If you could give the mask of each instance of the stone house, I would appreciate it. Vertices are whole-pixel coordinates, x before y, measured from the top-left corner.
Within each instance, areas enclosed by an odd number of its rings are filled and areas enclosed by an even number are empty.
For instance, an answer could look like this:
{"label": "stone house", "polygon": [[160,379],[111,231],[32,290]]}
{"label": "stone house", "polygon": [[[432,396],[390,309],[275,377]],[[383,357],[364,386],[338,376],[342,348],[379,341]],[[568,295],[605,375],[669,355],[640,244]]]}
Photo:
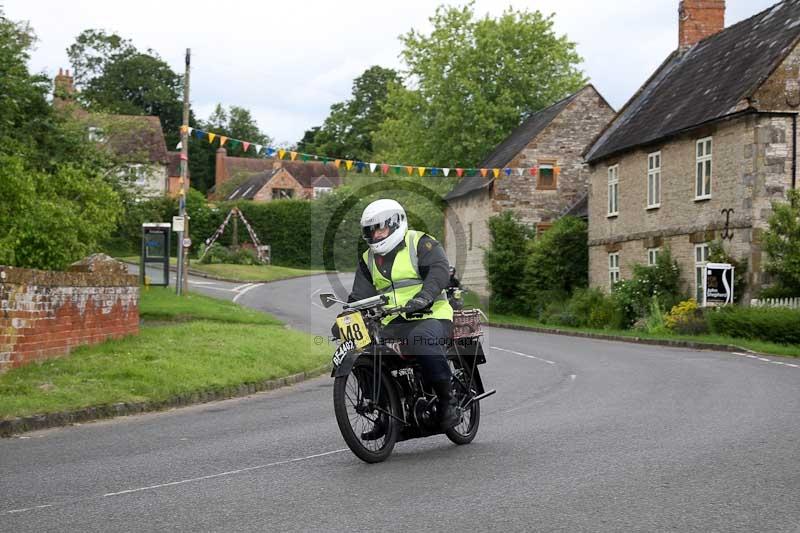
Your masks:
{"label": "stone house", "polygon": [[685,0],[680,3],[679,46],[637,92],[585,153],[590,169],[589,222],[590,286],[608,289],[618,280],[630,277],[633,264],[652,264],[661,250],[668,247],[679,264],[686,291],[702,300],[702,274],[712,240],[721,241],[727,253],[749,267],[747,288],[741,293],[747,302],[767,280],[763,272],[761,237],[771,213],[771,203],[783,200],[789,187],[796,187],[797,161],[797,114],[800,109],[800,0],[788,0],[728,28],[724,29],[725,0]]}
{"label": "stone house", "polygon": [[153,197],[167,195],[169,188],[168,166],[170,162],[163,131],[159,118],[155,116],[121,115],[90,113],[78,107],[74,100],[73,78],[68,70],[64,71],[60,70],[54,81],[54,106],[66,112],[85,126],[88,139],[108,148],[119,163],[117,175],[121,183],[132,192],[141,197]]}
{"label": "stone house", "polygon": [[580,216],[586,205],[587,187],[587,174],[583,166],[582,154],[590,143],[614,116],[614,111],[593,85],[588,85],[576,93],[530,116],[486,157],[480,168],[538,168],[534,176],[530,172],[505,174],[501,173],[499,178],[465,177],[444,197],[447,203],[444,245],[450,262],[457,268],[461,281],[481,296],[487,296],[489,292],[483,261],[484,248],[491,241],[487,224],[490,217],[507,210],[513,211],[523,223],[536,227],[537,231],[544,231],[555,220],[567,212]]}
{"label": "stone house", "polygon": [[330,192],[341,183],[337,170],[334,165],[317,162],[296,162],[274,161],[272,169],[255,174],[237,187],[224,198],[229,201],[246,199],[263,202],[272,200],[293,198],[310,199],[317,198]]}

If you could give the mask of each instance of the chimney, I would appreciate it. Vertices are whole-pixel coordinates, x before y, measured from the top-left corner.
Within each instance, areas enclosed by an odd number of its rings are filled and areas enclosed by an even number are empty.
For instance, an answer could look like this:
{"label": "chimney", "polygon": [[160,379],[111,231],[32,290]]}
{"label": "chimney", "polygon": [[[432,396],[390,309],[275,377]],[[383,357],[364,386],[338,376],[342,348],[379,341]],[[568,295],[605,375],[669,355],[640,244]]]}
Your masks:
{"label": "chimney", "polygon": [[215,173],[215,190],[218,195],[221,184],[228,180],[229,178],[225,164],[225,161],[227,154],[225,147],[221,147],[216,150]]}
{"label": "chimney", "polygon": [[54,84],[53,103],[56,108],[63,108],[68,103],[72,101],[75,92],[73,82],[75,82],[68,69],[65,71],[59,68],[59,72],[54,79]]}
{"label": "chimney", "polygon": [[685,50],[698,42],[719,32],[725,28],[725,0],[681,0],[679,7],[679,49]]}

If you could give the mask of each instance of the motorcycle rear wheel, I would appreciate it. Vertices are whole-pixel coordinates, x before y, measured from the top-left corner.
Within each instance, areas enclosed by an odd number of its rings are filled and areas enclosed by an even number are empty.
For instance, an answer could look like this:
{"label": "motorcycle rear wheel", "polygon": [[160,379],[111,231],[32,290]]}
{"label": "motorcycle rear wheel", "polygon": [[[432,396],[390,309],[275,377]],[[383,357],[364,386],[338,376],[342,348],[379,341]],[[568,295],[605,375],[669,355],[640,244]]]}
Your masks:
{"label": "motorcycle rear wheel", "polygon": [[[393,380],[383,371],[375,372],[375,364],[365,357],[356,361],[348,375],[335,378],[333,394],[335,416],[341,433],[350,450],[359,458],[368,463],[377,463],[386,460],[391,453],[400,433],[400,422],[391,416],[403,418],[400,401]],[[362,434],[374,429],[380,418],[386,427],[385,436],[371,441],[362,439]],[[380,379],[378,390],[378,401],[371,399],[373,392],[373,381],[376,376]]]}

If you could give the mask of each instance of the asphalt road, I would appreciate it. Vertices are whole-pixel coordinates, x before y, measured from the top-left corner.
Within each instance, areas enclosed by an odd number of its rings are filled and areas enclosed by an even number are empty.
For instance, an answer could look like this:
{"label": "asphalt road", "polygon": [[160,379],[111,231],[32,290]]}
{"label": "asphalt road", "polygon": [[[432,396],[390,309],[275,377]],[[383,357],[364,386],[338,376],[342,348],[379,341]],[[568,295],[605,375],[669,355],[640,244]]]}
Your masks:
{"label": "asphalt road", "polygon": [[[472,444],[458,448],[442,436],[399,443],[387,463],[365,465],[347,450],[332,415],[332,379],[323,377],[289,388],[228,401],[27,434],[20,438],[0,440],[0,531],[376,531],[380,530],[477,531],[800,531],[800,366],[794,360],[675,349],[494,329],[487,329],[488,364],[482,367],[485,383],[499,392],[483,402],[480,433]],[[325,336],[336,310],[317,307],[316,294],[331,287],[325,275],[263,285],[240,285],[193,279],[192,289],[272,312],[293,326]]]}

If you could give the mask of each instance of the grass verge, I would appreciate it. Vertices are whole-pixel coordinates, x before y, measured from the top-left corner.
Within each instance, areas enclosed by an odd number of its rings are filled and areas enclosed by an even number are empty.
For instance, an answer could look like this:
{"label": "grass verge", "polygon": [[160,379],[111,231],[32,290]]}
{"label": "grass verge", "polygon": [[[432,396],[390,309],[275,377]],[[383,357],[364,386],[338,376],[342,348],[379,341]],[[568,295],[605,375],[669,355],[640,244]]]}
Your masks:
{"label": "grass verge", "polygon": [[[202,264],[195,261],[190,261],[190,270],[218,278],[238,282],[266,282],[323,273],[323,270],[304,269],[271,265],[248,265],[226,264]],[[117,259],[138,264],[140,260],[138,256],[125,256]],[[171,258],[170,263],[173,267],[177,264],[175,258]]]}
{"label": "grass verge", "polygon": [[491,322],[500,325],[511,325],[532,327],[574,333],[585,333],[624,337],[671,341],[685,341],[703,344],[715,344],[730,345],[761,353],[781,356],[800,357],[800,345],[786,345],[757,340],[729,337],[710,334],[704,335],[653,334],[638,330],[612,330],[568,327],[543,324],[530,318],[511,315],[503,315],[489,312],[488,316]]}
{"label": "grass verge", "polygon": [[120,402],[163,401],[180,394],[226,387],[278,378],[320,367],[330,359],[329,347],[315,344],[312,336],[288,329],[271,316],[234,305],[193,294],[189,298],[179,299],[166,290],[142,291],[142,317],[159,320],[160,325],[144,325],[139,335],[79,348],[66,357],[14,369],[0,376],[0,419],[65,411]]}

